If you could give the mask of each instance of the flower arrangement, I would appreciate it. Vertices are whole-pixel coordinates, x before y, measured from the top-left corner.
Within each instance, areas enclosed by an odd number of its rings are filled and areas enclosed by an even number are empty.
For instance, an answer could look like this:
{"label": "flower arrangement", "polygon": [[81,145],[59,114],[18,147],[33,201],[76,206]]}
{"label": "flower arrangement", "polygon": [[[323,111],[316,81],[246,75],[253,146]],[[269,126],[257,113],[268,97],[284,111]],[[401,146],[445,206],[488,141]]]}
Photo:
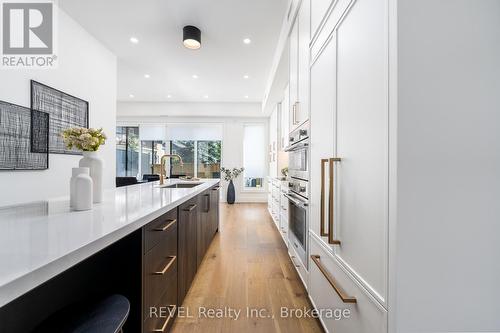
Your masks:
{"label": "flower arrangement", "polygon": [[237,168],[229,169],[222,167],[221,170],[224,174],[224,180],[226,181],[230,181],[238,177],[244,170],[244,168]]}
{"label": "flower arrangement", "polygon": [[62,132],[62,136],[67,148],[71,149],[75,148],[81,151],[97,151],[100,146],[104,144],[107,138],[102,128],[97,129],[91,128],[74,127],[67,129]]}

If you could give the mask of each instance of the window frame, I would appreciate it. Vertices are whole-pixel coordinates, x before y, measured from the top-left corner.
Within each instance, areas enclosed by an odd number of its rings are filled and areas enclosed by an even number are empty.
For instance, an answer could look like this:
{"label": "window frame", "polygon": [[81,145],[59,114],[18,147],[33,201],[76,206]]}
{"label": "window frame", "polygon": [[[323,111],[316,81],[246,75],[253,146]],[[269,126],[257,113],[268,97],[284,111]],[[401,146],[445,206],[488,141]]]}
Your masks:
{"label": "window frame", "polygon": [[[264,140],[264,144],[262,148],[265,155],[264,163],[264,169],[268,168],[268,159],[267,154],[265,154],[267,144],[265,143],[269,141],[269,135],[268,124],[265,122],[246,122],[242,124],[243,129],[242,133],[242,139],[241,143],[243,148],[241,154],[241,160],[244,168],[245,154],[244,144],[245,136],[245,127],[250,126],[262,126],[264,129],[265,136]],[[244,171],[240,183],[241,191],[247,193],[262,193],[268,191],[267,186],[267,181],[266,183],[267,176],[262,177],[262,187],[245,187],[245,176]]]}

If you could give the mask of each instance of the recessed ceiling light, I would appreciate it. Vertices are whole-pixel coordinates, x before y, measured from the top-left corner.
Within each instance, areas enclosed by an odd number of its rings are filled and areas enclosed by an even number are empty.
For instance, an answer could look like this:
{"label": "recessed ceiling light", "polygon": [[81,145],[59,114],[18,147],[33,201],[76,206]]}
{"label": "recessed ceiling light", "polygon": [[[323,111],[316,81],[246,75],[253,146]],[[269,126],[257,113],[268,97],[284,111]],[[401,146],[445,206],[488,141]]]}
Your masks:
{"label": "recessed ceiling light", "polygon": [[173,96],[169,94],[168,93],[167,98],[171,98]]}
{"label": "recessed ceiling light", "polygon": [[243,77],[244,79],[248,79],[249,77],[249,75],[244,75]]}
{"label": "recessed ceiling light", "polygon": [[150,74],[144,74],[144,77],[148,79],[149,77],[150,79]]}
{"label": "recessed ceiling light", "polygon": [[243,96],[247,99],[250,97],[247,95]]}
{"label": "recessed ceiling light", "polygon": [[243,39],[243,42],[246,44],[250,44],[251,43],[251,39],[250,38],[247,38]]}
{"label": "recessed ceiling light", "polygon": [[210,97],[207,95],[202,96],[205,98],[206,98]]}
{"label": "recessed ceiling light", "polygon": [[135,96],[132,94],[129,95],[130,98],[134,98]]}
{"label": "recessed ceiling light", "polygon": [[138,44],[139,41],[138,38],[134,37],[130,37],[130,42],[134,44]]}
{"label": "recessed ceiling light", "polygon": [[194,50],[199,49],[201,46],[201,30],[194,26],[185,26],[183,29],[183,44],[186,48]]}
{"label": "recessed ceiling light", "polygon": [[198,75],[194,74],[192,76],[193,79],[198,79]]}

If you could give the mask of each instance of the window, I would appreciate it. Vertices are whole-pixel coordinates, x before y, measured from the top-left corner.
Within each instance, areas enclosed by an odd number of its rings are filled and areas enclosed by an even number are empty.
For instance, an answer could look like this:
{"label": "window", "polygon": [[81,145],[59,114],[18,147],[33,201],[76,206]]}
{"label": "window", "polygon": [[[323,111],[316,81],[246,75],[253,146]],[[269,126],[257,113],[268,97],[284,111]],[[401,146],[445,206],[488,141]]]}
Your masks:
{"label": "window", "polygon": [[266,169],[266,165],[265,158],[266,154],[265,139],[265,128],[264,124],[248,124],[244,126],[243,154],[244,178],[244,187],[250,189],[259,189],[263,188]]}
{"label": "window", "polygon": [[118,126],[116,130],[116,177],[137,177],[139,168],[139,127],[132,127]]}
{"label": "window", "polygon": [[145,140],[141,142],[141,175],[150,174],[160,174],[160,169],[159,165],[161,162],[161,158],[165,153],[165,146],[163,141]]}
{"label": "window", "polygon": [[221,141],[197,141],[197,174],[199,178],[220,178],[221,149]]}
{"label": "window", "polygon": [[183,167],[174,159],[170,167],[170,173],[172,177],[188,176],[202,178],[220,178],[221,148],[221,141],[204,141],[182,140],[174,140],[170,142],[170,149],[171,153],[180,155],[183,161]]}
{"label": "window", "polygon": [[182,157],[183,162],[183,166],[174,159],[172,159],[172,163],[170,165],[170,173],[171,177],[176,178],[183,176],[195,177],[194,163],[195,141],[183,141],[177,140],[170,142],[170,150],[172,154],[177,154]]}

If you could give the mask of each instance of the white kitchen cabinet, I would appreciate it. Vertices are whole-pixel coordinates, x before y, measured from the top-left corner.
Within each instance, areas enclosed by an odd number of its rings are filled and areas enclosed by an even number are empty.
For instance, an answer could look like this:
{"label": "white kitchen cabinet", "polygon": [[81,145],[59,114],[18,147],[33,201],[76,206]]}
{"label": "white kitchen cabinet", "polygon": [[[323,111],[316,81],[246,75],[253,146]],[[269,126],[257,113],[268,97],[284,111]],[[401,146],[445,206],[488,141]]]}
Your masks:
{"label": "white kitchen cabinet", "polygon": [[[388,97],[388,30],[386,16],[386,0],[357,0],[344,16],[330,16],[330,19],[338,19],[332,31],[321,31],[328,37],[316,39],[325,43],[318,48],[311,66],[311,191],[311,210],[310,229],[328,252],[353,280],[351,284],[358,284],[376,300],[380,307],[387,307],[388,268],[388,176],[389,172],[388,159],[389,112]],[[360,324],[356,330],[345,332],[370,332],[367,327]]]}
{"label": "white kitchen cabinet", "polygon": [[[360,283],[337,261],[322,241],[312,238],[310,244],[310,250],[315,256],[309,258],[309,281],[308,292],[314,306],[318,309],[330,309],[339,311],[335,317],[324,316],[320,319],[323,325],[328,328],[330,332],[339,333],[386,333],[388,324],[387,321],[388,312]],[[337,289],[341,293],[336,293]]]}
{"label": "white kitchen cabinet", "polygon": [[280,144],[280,148],[281,150],[285,149],[288,145],[289,135],[290,130],[289,129],[289,104],[290,106],[289,100],[290,96],[289,95],[289,85],[287,85],[283,93],[283,99],[281,103],[280,112],[281,119],[280,126],[280,137],[281,135]]}
{"label": "white kitchen cabinet", "polygon": [[297,15],[291,30],[289,38],[290,45],[289,52],[290,52],[289,59],[290,64],[289,71],[289,124],[290,132],[309,119],[309,97],[309,59],[310,53],[309,49],[310,35],[310,0],[303,0],[300,4]]}
{"label": "white kitchen cabinet", "polygon": [[326,15],[330,6],[335,2],[332,0],[315,0],[311,2],[311,34],[313,39],[316,34],[322,23],[326,18]]}
{"label": "white kitchen cabinet", "polygon": [[295,124],[298,126],[302,124],[309,119],[309,93],[310,79],[309,75],[310,57],[310,8],[311,0],[302,0],[299,10],[297,20],[298,18],[298,55],[297,68],[298,74],[297,103],[295,109]]}
{"label": "white kitchen cabinet", "polygon": [[288,199],[285,195],[288,191],[288,181],[281,181],[280,184],[280,226],[279,230],[286,245],[288,248],[288,233],[289,229],[288,218],[288,203],[289,205]]}
{"label": "white kitchen cabinet", "polygon": [[296,107],[298,100],[298,86],[299,54],[299,30],[298,17],[294,23],[291,30],[289,40],[289,107],[289,128],[291,132],[297,125],[295,113]]}
{"label": "white kitchen cabinet", "polygon": [[[309,252],[321,259],[309,257],[309,295],[316,308],[351,309],[351,319],[336,321],[323,316],[321,320],[327,331],[337,333],[380,333],[458,331],[500,331],[500,319],[495,310],[500,308],[500,264],[495,256],[500,252],[500,209],[493,208],[500,199],[500,122],[498,85],[500,50],[497,33],[500,29],[500,14],[498,2],[443,1],[435,2],[416,1],[368,0],[312,1],[312,30],[310,79],[311,175]],[[346,295],[356,298],[356,304],[350,303]],[[342,288],[342,298],[332,285]]]}
{"label": "white kitchen cabinet", "polygon": [[277,162],[278,156],[278,113],[279,115],[278,109],[278,105],[276,105],[270,117],[269,124],[269,145],[268,149],[269,153],[269,175],[272,177],[276,177],[278,174],[278,160]]}
{"label": "white kitchen cabinet", "polygon": [[388,176],[389,172],[388,159],[389,127],[388,82],[388,27],[386,10],[387,0],[357,0],[336,28],[337,51],[336,118],[334,125],[336,141],[334,140],[334,156],[342,159],[335,166],[335,199],[334,203],[335,237],[341,242],[340,246],[334,246],[334,254],[373,294],[385,306],[387,298],[388,222]]}

